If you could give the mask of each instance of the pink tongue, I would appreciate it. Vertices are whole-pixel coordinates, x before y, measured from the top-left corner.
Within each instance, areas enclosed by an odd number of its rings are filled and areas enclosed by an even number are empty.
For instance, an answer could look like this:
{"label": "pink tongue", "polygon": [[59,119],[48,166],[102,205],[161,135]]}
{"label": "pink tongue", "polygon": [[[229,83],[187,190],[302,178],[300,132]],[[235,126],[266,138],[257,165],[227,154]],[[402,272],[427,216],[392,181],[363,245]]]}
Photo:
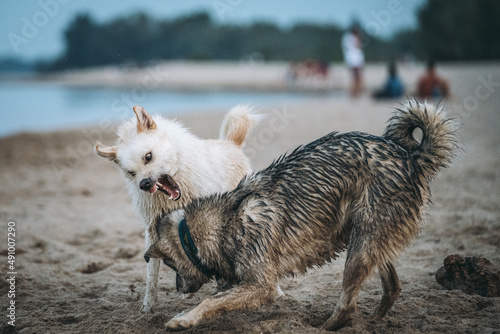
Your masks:
{"label": "pink tongue", "polygon": [[157,189],[156,183],[149,191],[150,193],[154,193]]}
{"label": "pink tongue", "polygon": [[174,200],[178,200],[180,197],[180,190],[179,190],[177,185],[173,179],[170,176],[166,175],[165,177],[161,177],[158,181],[160,184],[159,186],[161,190],[168,194],[169,197]]}
{"label": "pink tongue", "polygon": [[178,195],[178,192],[174,189],[171,187],[164,185],[163,189],[167,191],[168,195],[172,197],[172,199],[177,199]]}

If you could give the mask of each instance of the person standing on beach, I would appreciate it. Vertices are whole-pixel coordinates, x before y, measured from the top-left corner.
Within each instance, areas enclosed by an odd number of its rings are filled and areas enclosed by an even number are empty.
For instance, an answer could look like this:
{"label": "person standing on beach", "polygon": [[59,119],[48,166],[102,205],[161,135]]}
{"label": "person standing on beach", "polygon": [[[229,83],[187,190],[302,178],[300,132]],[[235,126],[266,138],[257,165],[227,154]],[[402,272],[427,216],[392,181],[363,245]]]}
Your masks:
{"label": "person standing on beach", "polygon": [[347,32],[343,36],[341,45],[344,57],[344,60],[347,66],[350,70],[352,74],[352,82],[350,90],[350,94],[352,97],[356,97],[360,95],[362,88],[362,70],[364,63],[364,55],[362,50],[361,41],[361,31],[359,27],[355,25]]}

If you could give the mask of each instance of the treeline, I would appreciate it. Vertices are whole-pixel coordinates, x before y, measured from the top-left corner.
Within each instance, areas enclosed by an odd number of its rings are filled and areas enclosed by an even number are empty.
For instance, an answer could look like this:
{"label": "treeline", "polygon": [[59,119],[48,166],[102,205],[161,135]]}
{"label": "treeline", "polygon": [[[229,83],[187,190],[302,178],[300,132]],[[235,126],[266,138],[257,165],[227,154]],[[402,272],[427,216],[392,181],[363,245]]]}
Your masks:
{"label": "treeline", "polygon": [[418,17],[419,25],[415,35],[420,45],[422,55],[435,60],[452,61],[485,60],[500,59],[500,0],[462,0],[458,1],[442,0],[430,0],[419,10]]}
{"label": "treeline", "polygon": [[[89,14],[79,14],[65,31],[65,52],[56,60],[37,64],[38,70],[49,71],[113,64],[146,64],[151,61],[183,59],[198,60],[236,60],[248,58],[272,60],[299,61],[309,59],[328,61],[342,61],[340,42],[344,29],[335,25],[298,24],[286,30],[272,23],[262,22],[249,25],[218,25],[205,11],[171,20],[156,20],[143,13],[116,19],[99,25]],[[366,61],[387,61],[406,55],[412,55],[421,60],[431,59],[440,61],[500,59],[500,1],[496,0],[429,0],[418,12],[418,27],[414,30],[401,31],[390,40],[383,40],[364,34],[363,42]]]}
{"label": "treeline", "polygon": [[[275,60],[298,61],[306,59],[314,59],[328,61],[340,61],[342,57],[340,46],[341,37],[344,31],[341,27],[330,25],[298,24],[289,29],[280,28],[274,24],[261,22],[246,26],[236,25],[220,25],[213,21],[208,13],[202,12],[171,20],[156,20],[143,13],[116,19],[108,23],[98,24],[88,14],[80,14],[72,22],[65,32],[65,51],[56,61],[38,64],[39,70],[60,70],[70,68],[79,68],[109,64],[132,63],[141,65],[153,60],[172,60],[179,59],[202,60],[237,60],[251,57],[266,60]],[[366,36],[365,45],[365,52],[368,60],[383,60],[387,58],[387,42]]]}

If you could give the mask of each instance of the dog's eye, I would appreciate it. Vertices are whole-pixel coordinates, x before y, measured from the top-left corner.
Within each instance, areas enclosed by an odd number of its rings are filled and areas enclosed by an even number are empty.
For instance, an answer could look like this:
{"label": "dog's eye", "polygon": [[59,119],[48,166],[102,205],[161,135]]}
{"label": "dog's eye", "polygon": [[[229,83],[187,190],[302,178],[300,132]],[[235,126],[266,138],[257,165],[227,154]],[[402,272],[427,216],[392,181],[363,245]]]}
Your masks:
{"label": "dog's eye", "polygon": [[128,171],[128,173],[131,177],[135,177],[136,175],[136,173],[132,171]]}
{"label": "dog's eye", "polygon": [[145,160],[146,165],[148,163],[152,160],[152,153],[150,152],[146,154],[144,158]]}

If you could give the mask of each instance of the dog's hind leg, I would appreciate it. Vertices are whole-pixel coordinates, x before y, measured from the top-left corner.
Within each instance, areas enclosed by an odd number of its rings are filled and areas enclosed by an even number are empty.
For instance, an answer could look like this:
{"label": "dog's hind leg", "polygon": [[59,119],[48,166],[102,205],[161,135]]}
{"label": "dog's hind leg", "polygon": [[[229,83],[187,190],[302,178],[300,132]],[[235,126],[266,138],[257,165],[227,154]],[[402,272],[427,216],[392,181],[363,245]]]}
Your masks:
{"label": "dog's hind leg", "polygon": [[[143,313],[147,313],[151,312],[153,307],[156,302],[157,298],[157,292],[158,280],[160,264],[160,259],[155,258],[151,258],[147,264],[147,268],[146,291],[145,296],[141,310]],[[156,232],[156,228],[149,229],[149,227],[146,231],[145,236],[146,252],[151,245],[158,241],[158,237]]]}
{"label": "dog's hind leg", "polygon": [[321,328],[327,330],[337,330],[352,318],[355,312],[358,295],[364,281],[371,273],[375,265],[368,254],[365,246],[360,242],[364,239],[358,237],[354,241],[352,237],[348,248],[342,285],[342,291],[339,300],[331,317],[325,323]]}
{"label": "dog's hind leg", "polygon": [[254,309],[274,301],[276,297],[276,283],[267,286],[257,285],[248,285],[244,284],[216,294],[202,301],[197,307],[186,313],[183,312],[166,323],[166,328],[170,330],[180,330],[190,328],[196,326],[200,321],[213,318],[227,312],[245,309]]}
{"label": "dog's hind leg", "polygon": [[383,291],[382,299],[380,303],[377,307],[372,314],[373,317],[378,318],[383,318],[398,297],[401,290],[401,285],[398,278],[396,271],[393,264],[390,262],[382,266],[378,266],[379,271],[382,283]]}

